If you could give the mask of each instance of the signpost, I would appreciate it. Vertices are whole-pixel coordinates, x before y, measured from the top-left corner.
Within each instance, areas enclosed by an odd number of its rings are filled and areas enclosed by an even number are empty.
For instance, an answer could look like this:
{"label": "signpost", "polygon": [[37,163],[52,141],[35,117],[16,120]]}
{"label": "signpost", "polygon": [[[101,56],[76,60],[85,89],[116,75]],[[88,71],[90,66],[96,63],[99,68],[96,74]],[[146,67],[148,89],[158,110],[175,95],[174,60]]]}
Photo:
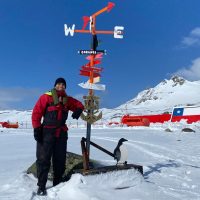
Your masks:
{"label": "signpost", "polygon": [[[71,35],[69,36],[74,36],[74,33],[82,33],[91,34],[92,40],[91,49],[84,50],[80,50],[77,52],[81,55],[86,55],[86,59],[90,61],[82,66],[80,70],[80,75],[88,77],[88,81],[84,83],[80,83],[79,86],[85,89],[88,89],[88,96],[83,96],[85,107],[85,109],[81,116],[81,118],[87,122],[86,141],[86,147],[84,142],[82,139],[81,143],[83,154],[84,159],[86,163],[84,167],[85,171],[89,169],[89,161],[90,145],[91,129],[91,125],[102,118],[102,112],[99,112],[99,97],[94,95],[94,90],[105,90],[105,85],[96,83],[100,82],[101,73],[103,68],[98,66],[101,64],[101,60],[104,54],[106,54],[106,50],[97,50],[99,42],[98,41],[97,34],[110,34],[114,36],[114,38],[121,39],[123,38],[123,34],[124,26],[115,26],[113,31],[100,30],[96,30],[96,17],[103,13],[111,11],[115,4],[110,1],[107,6],[91,15],[90,17],[86,16],[83,17],[83,25],[82,29],[75,29],[75,24],[72,25],[72,27],[68,27],[66,23],[64,26],[65,36]],[[87,31],[86,28],[89,24],[89,28]]]}

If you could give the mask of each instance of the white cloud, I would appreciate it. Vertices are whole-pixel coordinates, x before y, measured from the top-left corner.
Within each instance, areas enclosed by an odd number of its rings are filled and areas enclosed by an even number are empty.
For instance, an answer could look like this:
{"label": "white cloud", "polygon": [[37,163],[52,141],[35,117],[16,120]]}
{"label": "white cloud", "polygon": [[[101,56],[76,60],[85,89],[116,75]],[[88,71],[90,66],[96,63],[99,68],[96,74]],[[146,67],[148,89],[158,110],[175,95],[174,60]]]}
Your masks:
{"label": "white cloud", "polygon": [[191,31],[191,35],[194,36],[200,37],[200,27],[198,27],[196,28]]}
{"label": "white cloud", "polygon": [[[33,101],[41,95],[41,90],[33,88],[14,87],[6,88],[2,88],[1,86],[0,91],[0,109],[3,109],[14,108],[16,104],[20,107],[22,108],[26,107],[26,105],[30,104],[31,101]],[[34,103],[36,102],[31,102]]]}
{"label": "white cloud", "polygon": [[196,28],[192,30],[189,34],[189,36],[183,38],[182,42],[181,42],[183,46],[187,47],[194,46],[199,46],[200,44],[200,27],[196,27]]}
{"label": "white cloud", "polygon": [[193,60],[191,65],[187,67],[184,67],[173,74],[181,76],[189,80],[193,80],[192,81],[196,80],[200,80],[200,57],[196,58],[195,60]]}

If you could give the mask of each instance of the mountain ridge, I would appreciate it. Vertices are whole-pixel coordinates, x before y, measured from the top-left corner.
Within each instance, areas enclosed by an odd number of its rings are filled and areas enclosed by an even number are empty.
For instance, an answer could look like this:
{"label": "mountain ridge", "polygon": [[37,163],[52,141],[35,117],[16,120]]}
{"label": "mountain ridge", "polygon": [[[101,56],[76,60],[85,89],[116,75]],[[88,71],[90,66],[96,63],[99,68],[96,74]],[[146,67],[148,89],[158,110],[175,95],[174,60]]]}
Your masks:
{"label": "mountain ridge", "polygon": [[165,79],[158,84],[152,88],[146,89],[140,92],[132,99],[117,107],[113,109],[102,109],[103,113],[104,119],[108,118],[117,120],[124,114],[136,115],[159,114],[168,112],[168,113],[172,112],[173,107],[178,106],[191,106],[200,105],[200,81],[189,81],[181,77],[177,76],[172,76],[171,79]]}

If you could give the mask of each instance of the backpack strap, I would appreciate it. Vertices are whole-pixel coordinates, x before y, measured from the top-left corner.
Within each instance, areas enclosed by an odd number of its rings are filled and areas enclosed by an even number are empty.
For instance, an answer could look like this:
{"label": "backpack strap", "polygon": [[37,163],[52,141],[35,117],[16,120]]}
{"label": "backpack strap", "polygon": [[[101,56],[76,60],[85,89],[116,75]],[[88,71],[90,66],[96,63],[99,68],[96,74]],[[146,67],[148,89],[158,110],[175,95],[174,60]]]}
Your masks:
{"label": "backpack strap", "polygon": [[59,103],[58,96],[54,87],[51,91],[53,99],[54,105],[57,105]]}
{"label": "backpack strap", "polygon": [[[53,102],[54,106],[55,105],[59,104],[59,101],[57,93],[55,88],[52,88],[54,89],[50,89],[52,90],[45,93],[46,94],[50,96],[52,96],[54,104]],[[66,95],[64,98],[63,96],[63,104],[64,106],[67,102],[67,98],[68,99]]]}

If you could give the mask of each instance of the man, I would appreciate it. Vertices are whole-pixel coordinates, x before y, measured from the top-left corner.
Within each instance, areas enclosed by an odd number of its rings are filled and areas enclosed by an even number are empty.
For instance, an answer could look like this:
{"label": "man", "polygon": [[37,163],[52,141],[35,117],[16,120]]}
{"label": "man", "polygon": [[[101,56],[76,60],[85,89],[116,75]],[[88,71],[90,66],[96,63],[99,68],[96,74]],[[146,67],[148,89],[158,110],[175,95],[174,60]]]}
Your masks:
{"label": "man", "polygon": [[[52,90],[42,95],[37,102],[33,110],[32,115],[32,123],[34,130],[34,137],[37,142],[37,146],[36,155],[37,159],[36,162],[38,182],[37,185],[39,186],[37,193],[39,195],[46,195],[46,184],[51,163],[51,158],[53,165],[53,186],[59,184],[62,180],[62,176],[65,170],[66,152],[68,135],[67,134],[68,129],[65,123],[67,119],[69,110],[73,112],[71,117],[74,119],[78,119],[80,116],[84,108],[83,104],[79,101],[67,95],[65,91],[66,87],[66,82],[64,78],[58,78],[55,82],[54,87]],[[41,124],[41,122],[43,116],[43,120]]]}

